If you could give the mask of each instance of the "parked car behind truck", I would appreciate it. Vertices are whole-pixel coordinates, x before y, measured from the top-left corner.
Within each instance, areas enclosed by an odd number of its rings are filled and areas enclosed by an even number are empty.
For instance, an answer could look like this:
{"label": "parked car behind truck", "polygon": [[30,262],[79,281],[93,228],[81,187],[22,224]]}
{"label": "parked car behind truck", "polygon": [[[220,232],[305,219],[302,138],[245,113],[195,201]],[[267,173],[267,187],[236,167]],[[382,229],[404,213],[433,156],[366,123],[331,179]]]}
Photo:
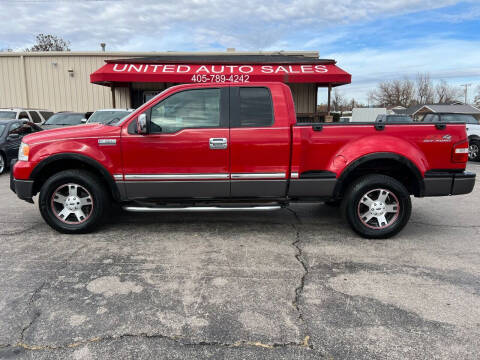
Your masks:
{"label": "parked car behind truck", "polygon": [[53,115],[53,112],[48,110],[38,109],[13,108],[12,108],[5,108],[0,110],[0,119],[14,119],[18,120],[20,119],[27,120],[36,124],[41,125]]}
{"label": "parked car behind truck", "polygon": [[92,114],[88,120],[84,119],[86,123],[96,123],[107,124],[119,121],[124,117],[133,111],[133,109],[100,109],[102,110],[97,110]]}
{"label": "parked car behind truck", "polygon": [[293,100],[289,87],[280,83],[256,83],[255,85],[197,84],[182,85],[169,88],[119,122],[108,125],[97,124],[53,130],[25,137],[19,152],[19,160],[15,165],[11,181],[12,188],[20,198],[31,202],[34,195],[39,193],[39,208],[44,219],[52,227],[60,232],[73,233],[90,231],[101,222],[112,202],[121,203],[126,211],[157,211],[213,209],[267,208],[287,206],[292,202],[341,200],[341,211],[353,230],[366,238],[384,238],[394,235],[405,226],[411,215],[411,194],[418,197],[466,194],[472,191],[476,175],[466,171],[468,143],[464,124],[431,124],[325,123],[297,124]]}
{"label": "parked car behind truck", "polygon": [[480,161],[480,125],[479,120],[470,114],[452,113],[429,113],[424,116],[422,120],[423,122],[442,123],[461,123],[466,124],[466,129],[469,142],[469,160],[476,161]]}
{"label": "parked car behind truck", "polygon": [[32,122],[25,120],[0,120],[0,174],[4,173],[8,169],[11,159],[17,158],[18,152],[22,139],[26,135],[43,130]]}

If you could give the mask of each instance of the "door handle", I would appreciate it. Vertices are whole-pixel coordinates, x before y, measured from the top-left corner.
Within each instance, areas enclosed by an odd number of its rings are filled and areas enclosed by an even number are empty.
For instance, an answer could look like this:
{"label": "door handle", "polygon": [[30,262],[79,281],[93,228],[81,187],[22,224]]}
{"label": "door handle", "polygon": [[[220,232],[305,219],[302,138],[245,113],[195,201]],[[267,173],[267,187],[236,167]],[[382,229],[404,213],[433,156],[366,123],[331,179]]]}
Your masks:
{"label": "door handle", "polygon": [[214,150],[217,149],[226,149],[228,145],[227,144],[227,139],[225,138],[211,138],[210,137],[209,142],[210,149]]}

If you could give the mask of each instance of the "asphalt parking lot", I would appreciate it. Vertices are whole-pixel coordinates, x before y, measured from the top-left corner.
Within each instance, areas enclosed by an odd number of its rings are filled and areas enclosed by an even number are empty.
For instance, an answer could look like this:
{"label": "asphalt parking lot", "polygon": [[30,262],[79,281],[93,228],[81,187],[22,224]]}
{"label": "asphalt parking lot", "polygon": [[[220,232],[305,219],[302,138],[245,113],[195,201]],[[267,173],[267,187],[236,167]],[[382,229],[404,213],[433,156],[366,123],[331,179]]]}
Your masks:
{"label": "asphalt parking lot", "polygon": [[[0,177],[0,358],[71,359],[166,358],[170,359],[203,358],[279,359],[284,358],[372,359],[477,358],[480,351],[480,183],[470,195],[444,198],[414,199],[412,219],[401,234],[390,240],[364,240],[353,234],[334,209],[320,204],[304,204],[273,212],[162,214],[120,213],[94,234],[72,236],[56,233],[43,222],[36,206],[20,201],[8,188],[8,174]],[[472,164],[468,168],[480,174],[480,165]]]}

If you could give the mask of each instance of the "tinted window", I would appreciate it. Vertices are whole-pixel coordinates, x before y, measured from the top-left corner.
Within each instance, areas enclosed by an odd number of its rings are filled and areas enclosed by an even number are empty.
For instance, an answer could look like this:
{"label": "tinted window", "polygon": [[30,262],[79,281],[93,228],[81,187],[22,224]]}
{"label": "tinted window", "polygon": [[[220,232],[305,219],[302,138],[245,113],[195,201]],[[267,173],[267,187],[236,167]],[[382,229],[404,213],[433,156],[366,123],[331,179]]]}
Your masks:
{"label": "tinted window", "polygon": [[197,90],[188,90],[174,94],[153,107],[151,110],[151,133],[173,133],[186,128],[207,128],[220,126],[220,89],[199,89]]}
{"label": "tinted window", "polygon": [[412,122],[413,120],[409,116],[403,115],[387,115],[386,118],[387,123],[399,123]]}
{"label": "tinted window", "polygon": [[16,112],[12,111],[0,111],[0,119],[15,119],[16,117]]}
{"label": "tinted window", "polygon": [[81,120],[84,118],[84,114],[58,113],[52,116],[43,124],[48,125],[76,125],[81,124]]}
{"label": "tinted window", "polygon": [[263,88],[257,88],[239,87],[239,125],[242,127],[264,127],[273,125],[273,117],[272,102],[269,89]]}
{"label": "tinted window", "polygon": [[41,111],[40,113],[44,119],[44,120],[48,120],[53,114],[52,112],[47,112]]}
{"label": "tinted window", "polygon": [[9,130],[8,135],[13,134],[19,134],[19,129],[21,124],[17,122],[11,125]]}
{"label": "tinted window", "polygon": [[18,119],[29,119],[29,118],[26,112],[21,112],[19,115]]}
{"label": "tinted window", "polygon": [[33,122],[36,123],[41,123],[41,121],[42,121],[40,117],[36,111],[31,111],[29,112]]}
{"label": "tinted window", "polygon": [[438,122],[439,120],[439,116],[436,114],[426,114],[423,119],[424,122]]}
{"label": "tinted window", "polygon": [[442,122],[458,122],[470,124],[478,124],[478,122],[472,115],[460,114],[444,114],[446,115],[442,115]]}

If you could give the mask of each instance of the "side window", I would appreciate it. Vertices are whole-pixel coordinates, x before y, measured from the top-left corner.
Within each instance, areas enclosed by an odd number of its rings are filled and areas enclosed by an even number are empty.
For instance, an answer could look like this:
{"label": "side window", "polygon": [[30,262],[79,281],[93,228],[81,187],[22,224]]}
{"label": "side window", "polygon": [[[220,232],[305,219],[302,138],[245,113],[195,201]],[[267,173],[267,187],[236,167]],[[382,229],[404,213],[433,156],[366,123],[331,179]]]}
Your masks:
{"label": "side window", "polygon": [[25,119],[29,120],[29,118],[26,112],[24,111],[22,111],[19,115],[18,119]]}
{"label": "side window", "polygon": [[423,119],[424,122],[438,122],[439,120],[439,116],[436,114],[426,114]]}
{"label": "side window", "polygon": [[20,134],[20,123],[16,122],[11,125],[9,130],[8,135],[15,134]]}
{"label": "side window", "polygon": [[241,127],[264,127],[273,125],[273,112],[272,101],[269,89],[258,87],[259,88],[251,87],[239,87],[239,104],[238,125]]}
{"label": "side window", "polygon": [[33,122],[36,123],[41,123],[42,120],[41,119],[39,115],[36,111],[31,111],[29,112]]}
{"label": "side window", "polygon": [[51,112],[47,112],[43,111],[41,112],[40,112],[45,121],[49,119],[48,118],[52,116],[54,114]]}
{"label": "side window", "polygon": [[183,91],[172,95],[156,105],[151,110],[150,133],[174,133],[186,128],[208,128],[220,126],[220,89],[197,89]]}
{"label": "side window", "polygon": [[33,132],[35,131],[33,129],[31,123],[27,122],[22,123],[18,129],[18,134],[19,132],[20,136],[24,136]]}

